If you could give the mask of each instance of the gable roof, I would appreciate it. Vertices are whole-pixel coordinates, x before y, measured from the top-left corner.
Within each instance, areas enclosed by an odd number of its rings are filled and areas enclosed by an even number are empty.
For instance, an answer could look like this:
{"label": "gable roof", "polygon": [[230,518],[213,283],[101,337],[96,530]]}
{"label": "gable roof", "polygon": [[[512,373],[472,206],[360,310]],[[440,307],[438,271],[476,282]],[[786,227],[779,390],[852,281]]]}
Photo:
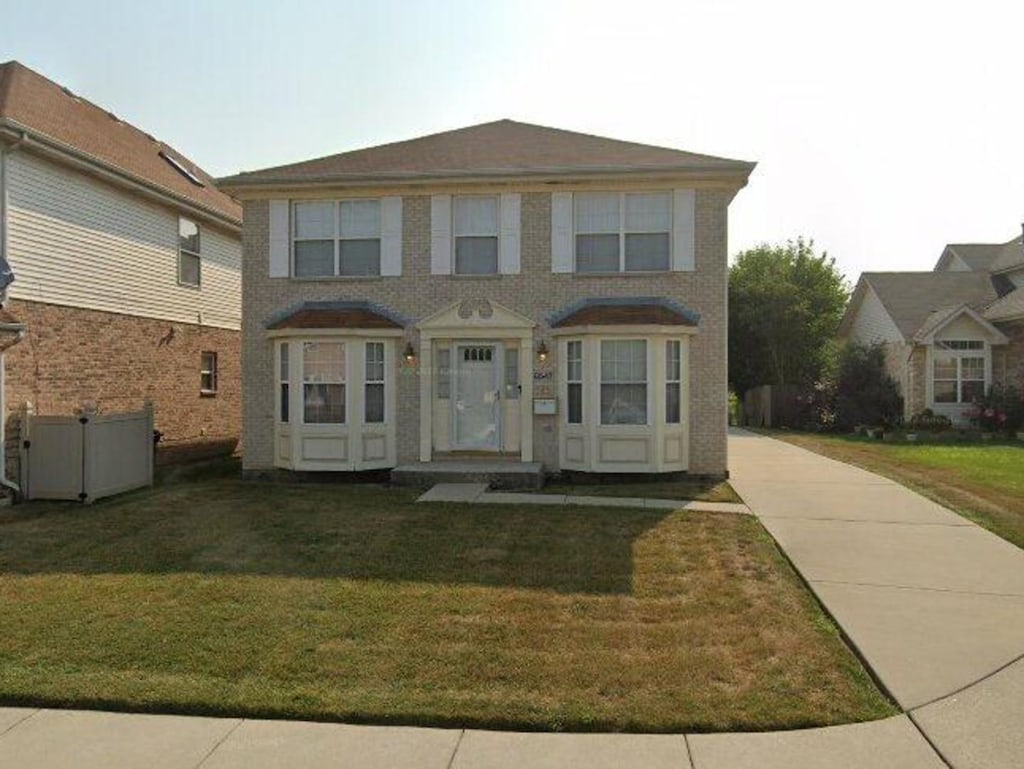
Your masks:
{"label": "gable roof", "polygon": [[[0,131],[18,139],[21,132],[26,132],[31,142],[64,153],[69,152],[164,195],[211,213],[237,226],[241,222],[242,211],[237,201],[215,187],[213,178],[176,150],[118,118],[112,113],[80,97],[16,61],[0,63]],[[170,158],[201,183],[196,185],[182,170],[176,169],[161,153]]]}
{"label": "gable roof", "polygon": [[962,316],[966,316],[972,320],[989,335],[989,341],[993,344],[1005,344],[1009,341],[1006,336],[981,314],[967,304],[963,304],[955,307],[944,308],[933,313],[928,317],[914,336],[914,341],[920,343],[932,343],[940,331]]}
{"label": "gable roof", "polygon": [[503,176],[621,173],[672,171],[700,173],[734,178],[743,185],[756,164],[518,122],[506,119],[291,164],[243,173],[221,179],[218,183],[229,188],[263,185],[309,184],[354,181]]}
{"label": "gable roof", "polygon": [[1000,272],[1017,268],[1024,268],[1024,242],[1021,235],[1006,243],[998,246],[998,253],[991,265],[992,272]]}
{"label": "gable roof", "polygon": [[863,274],[860,279],[871,287],[905,339],[911,340],[937,312],[966,305],[979,311],[997,298],[989,274],[985,272],[869,272]]}
{"label": "gable roof", "polygon": [[1020,319],[1024,319],[1024,286],[1001,297],[986,307],[982,315],[988,320],[996,322]]}

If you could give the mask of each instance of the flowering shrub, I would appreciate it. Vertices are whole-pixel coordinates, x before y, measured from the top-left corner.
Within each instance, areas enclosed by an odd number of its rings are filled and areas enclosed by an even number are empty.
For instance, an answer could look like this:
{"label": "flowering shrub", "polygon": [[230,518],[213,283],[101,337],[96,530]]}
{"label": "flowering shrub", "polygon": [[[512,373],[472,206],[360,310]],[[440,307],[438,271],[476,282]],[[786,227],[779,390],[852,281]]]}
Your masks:
{"label": "flowering shrub", "polygon": [[968,415],[972,422],[982,430],[1013,433],[1020,429],[1024,423],[1024,395],[1020,389],[1012,385],[993,385],[983,399],[977,399]]}

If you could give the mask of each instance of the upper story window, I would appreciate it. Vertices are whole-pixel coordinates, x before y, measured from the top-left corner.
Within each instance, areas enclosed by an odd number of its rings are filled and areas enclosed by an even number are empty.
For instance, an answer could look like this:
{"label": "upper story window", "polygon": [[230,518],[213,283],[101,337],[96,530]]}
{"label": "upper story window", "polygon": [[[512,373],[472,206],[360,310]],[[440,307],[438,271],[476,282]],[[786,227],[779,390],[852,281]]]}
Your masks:
{"label": "upper story window", "polygon": [[581,273],[669,271],[671,261],[672,198],[670,191],[644,193],[583,193],[574,195],[575,271]]}
{"label": "upper story window", "polygon": [[986,387],[986,369],[985,342],[978,340],[944,340],[935,342],[935,349],[933,353],[933,387],[935,403],[960,404],[970,403],[985,396]]}
{"label": "upper story window", "polygon": [[498,241],[499,227],[498,198],[493,196],[454,197],[453,204],[453,231],[455,256],[454,272],[458,275],[498,274]]}
{"label": "upper story window", "polygon": [[297,277],[373,276],[381,275],[381,224],[380,201],[376,199],[296,202],[294,208],[293,274]]}
{"label": "upper story window", "polygon": [[180,284],[199,287],[201,278],[200,235],[199,224],[180,216],[179,226],[178,280]]}

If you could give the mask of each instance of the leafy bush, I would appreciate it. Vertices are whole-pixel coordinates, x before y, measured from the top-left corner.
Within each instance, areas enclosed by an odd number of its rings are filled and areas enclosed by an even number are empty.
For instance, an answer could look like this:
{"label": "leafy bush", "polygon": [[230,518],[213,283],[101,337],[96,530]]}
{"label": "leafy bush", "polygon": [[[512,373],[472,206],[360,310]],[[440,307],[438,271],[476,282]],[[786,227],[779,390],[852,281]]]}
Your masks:
{"label": "leafy bush", "polygon": [[951,419],[941,414],[935,414],[931,409],[927,408],[913,415],[909,421],[908,426],[911,430],[920,431],[927,431],[938,432],[948,430],[952,425]]}
{"label": "leafy bush", "polygon": [[888,428],[899,423],[902,412],[902,400],[897,383],[886,371],[886,352],[883,344],[864,345],[849,343],[841,350],[835,384],[835,428],[849,431],[857,424],[880,425]]}
{"label": "leafy bush", "polygon": [[976,400],[972,409],[968,414],[972,422],[983,430],[1014,433],[1024,425],[1024,393],[1018,388],[1012,385],[993,385],[983,399]]}

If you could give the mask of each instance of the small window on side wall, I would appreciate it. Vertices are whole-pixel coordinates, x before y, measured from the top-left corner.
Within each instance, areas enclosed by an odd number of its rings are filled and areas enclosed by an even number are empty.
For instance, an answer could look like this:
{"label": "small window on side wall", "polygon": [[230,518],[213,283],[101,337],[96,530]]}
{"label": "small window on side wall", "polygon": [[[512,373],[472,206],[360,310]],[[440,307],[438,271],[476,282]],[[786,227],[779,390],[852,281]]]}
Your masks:
{"label": "small window on side wall", "polygon": [[179,243],[178,276],[179,284],[196,287],[200,287],[201,273],[200,242],[200,230],[198,224],[181,216],[179,220]]}
{"label": "small window on side wall", "polygon": [[215,395],[217,391],[217,352],[201,352],[201,394],[206,395]]}

